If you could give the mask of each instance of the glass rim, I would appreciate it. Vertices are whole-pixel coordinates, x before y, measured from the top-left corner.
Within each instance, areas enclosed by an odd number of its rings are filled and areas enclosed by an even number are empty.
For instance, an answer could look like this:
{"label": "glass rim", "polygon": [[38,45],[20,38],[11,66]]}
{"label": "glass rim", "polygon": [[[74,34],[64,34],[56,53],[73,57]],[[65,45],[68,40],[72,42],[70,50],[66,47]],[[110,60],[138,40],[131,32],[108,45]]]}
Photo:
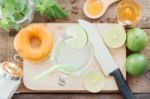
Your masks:
{"label": "glass rim", "polygon": [[[118,23],[124,25],[135,25],[136,24],[141,20],[142,16],[143,6],[138,2],[140,1],[134,0],[123,0],[119,2],[116,8],[117,18]],[[135,22],[128,24],[118,19],[118,9],[121,3],[123,2],[127,2],[130,1],[137,3],[135,4],[139,4],[138,5],[140,8],[139,7],[140,11],[140,15],[137,22]]]}
{"label": "glass rim", "polygon": [[[22,70],[17,63],[13,61],[5,61],[1,63],[0,66],[0,75],[7,79],[15,80],[19,80],[18,79],[23,77],[23,71]],[[20,68],[21,69],[20,73],[21,71],[21,75],[15,75],[5,69],[4,66],[7,62],[8,63],[14,66],[15,66],[15,70],[16,68]]]}
{"label": "glass rim", "polygon": [[[92,58],[93,54],[92,56],[92,50],[90,44],[91,43],[87,43],[82,49],[86,49],[85,48],[89,51],[88,55],[88,59],[87,60],[89,61],[85,61],[87,62],[85,67],[84,65],[83,68],[80,69],[82,70],[72,71],[73,72],[65,70],[64,69],[60,69],[61,72],[62,70],[62,72],[70,74],[79,73],[83,71],[90,65]],[[52,51],[53,54],[51,56],[51,60],[53,65],[56,64],[57,64],[55,57],[55,53],[54,55],[55,51],[54,50],[57,48],[58,44],[63,42],[65,45],[65,41],[59,40],[56,44],[56,46],[55,46],[53,51]],[[77,49],[72,49],[75,50]],[[79,50],[78,48],[77,50]],[[84,63],[85,63],[86,62],[84,62]]]}
{"label": "glass rim", "polygon": [[[28,10],[27,14],[20,20],[17,20],[16,23],[18,24],[22,24],[26,21],[32,21],[32,19],[34,12],[35,8],[35,4],[34,4],[33,0],[27,0],[28,6],[27,10]],[[31,18],[30,20],[28,19]]]}

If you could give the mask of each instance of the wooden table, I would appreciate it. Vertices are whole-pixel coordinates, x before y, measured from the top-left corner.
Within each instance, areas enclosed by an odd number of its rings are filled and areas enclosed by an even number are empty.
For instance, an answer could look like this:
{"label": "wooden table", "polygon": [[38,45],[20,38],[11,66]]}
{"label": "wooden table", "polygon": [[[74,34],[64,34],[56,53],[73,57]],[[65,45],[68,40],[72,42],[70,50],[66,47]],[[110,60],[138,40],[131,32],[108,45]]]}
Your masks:
{"label": "wooden table", "polygon": [[[75,3],[71,3],[72,0],[59,0],[67,11],[69,12],[69,18],[64,20],[60,19],[50,19],[46,17],[38,15],[35,15],[34,21],[32,22],[58,22],[62,23],[67,22],[77,22],[78,17],[79,18],[82,18],[87,20],[91,22],[108,23],[117,23],[116,14],[116,9],[117,3],[112,5],[107,11],[104,16],[96,20],[93,20],[89,19],[85,16],[84,15],[82,11],[83,2],[85,2],[85,0],[74,0],[76,1]],[[23,92],[24,93],[14,95],[13,99],[57,99],[122,99],[122,98],[119,93],[109,93],[91,94],[69,94],[65,93],[59,94],[48,93],[40,94],[41,93],[36,94]],[[145,74],[139,77],[135,77],[127,76],[127,80],[129,85],[138,98],[139,99],[150,99],[150,67],[145,73]],[[9,60],[13,60],[13,57],[16,53],[13,46],[13,42],[16,32],[13,31],[8,33],[1,30],[0,37],[0,61]],[[141,20],[137,26],[143,28],[147,33],[150,38],[150,0],[138,0],[143,6],[143,15]],[[144,53],[146,55],[150,63],[150,40],[147,48],[146,48],[141,52]],[[22,84],[18,90],[19,90],[25,87]],[[75,9],[73,9],[75,5],[76,6],[78,7]]]}

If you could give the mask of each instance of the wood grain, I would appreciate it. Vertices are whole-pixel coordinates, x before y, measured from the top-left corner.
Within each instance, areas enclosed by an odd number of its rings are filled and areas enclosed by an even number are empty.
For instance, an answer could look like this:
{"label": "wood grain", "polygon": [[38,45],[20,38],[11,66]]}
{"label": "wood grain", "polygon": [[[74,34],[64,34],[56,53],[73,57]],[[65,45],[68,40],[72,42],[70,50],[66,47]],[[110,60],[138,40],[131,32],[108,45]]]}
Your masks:
{"label": "wood grain", "polygon": [[[35,14],[34,22],[51,22],[49,23],[58,22],[64,23],[64,22],[68,23],[67,22],[71,23],[73,22],[77,22],[77,19],[82,18],[94,23],[96,22],[101,23],[117,23],[116,12],[116,8],[118,4],[119,3],[112,4],[108,9],[104,15],[100,18],[96,19],[90,19],[85,16],[82,10],[83,5],[86,0],[75,0],[75,3],[71,3],[72,0],[59,0],[64,8],[68,11],[69,15],[69,17],[68,18],[64,20],[65,19],[50,19],[46,17],[42,16],[41,18],[40,15]],[[140,22],[134,27],[150,28],[150,19],[149,21],[150,17],[149,13],[150,11],[150,0],[136,0],[139,1],[143,8],[142,15],[143,15]],[[73,6],[76,6],[77,8],[78,9],[73,9]],[[75,12],[77,13],[74,13]]]}
{"label": "wood grain", "polygon": [[[18,94],[20,95],[16,95],[11,99],[123,99],[121,95],[119,94]],[[150,94],[136,94],[137,99],[148,99],[150,98]]]}
{"label": "wood grain", "polygon": [[[1,29],[0,38],[0,45],[1,43],[0,50],[0,61],[9,60],[13,60],[13,57],[16,53],[14,49],[13,44],[14,36],[10,36],[9,33],[5,32],[4,33]],[[139,77],[134,77],[128,76],[127,80],[128,78],[128,81],[129,85],[134,92],[137,93],[150,93],[150,86],[148,86],[150,83],[150,68],[149,68],[144,75],[143,75]],[[146,49],[145,49],[141,52],[143,53],[148,57],[149,63],[150,61],[150,40],[149,43]],[[31,92],[31,91],[26,89],[22,84],[19,89],[18,90],[18,91],[22,90],[22,92]],[[147,32],[149,39],[150,37],[150,29],[145,29],[145,31]]]}
{"label": "wood grain", "polygon": [[[64,75],[64,73],[58,71],[50,75],[44,79],[40,82],[35,84],[33,81],[34,77],[40,73],[48,69],[51,65],[51,57],[48,58],[43,62],[34,63],[26,60],[23,61],[23,75],[24,73],[23,81],[25,85],[28,89],[37,90],[41,90],[49,92],[75,92],[73,93],[79,92],[77,93],[87,92],[83,86],[83,84],[84,74],[88,72],[94,71],[98,71],[100,72],[101,70],[98,63],[96,62],[95,57],[94,59],[91,55],[91,62],[90,59],[87,63],[90,61],[89,65],[88,66],[83,72],[81,72],[80,76],[75,76],[69,77],[71,76]],[[51,31],[49,32],[52,32],[54,36],[54,44],[57,43],[58,39],[58,37],[59,39],[64,32],[65,34],[66,28],[67,28],[72,25],[76,25],[78,24],[70,23],[50,23],[46,24],[40,24],[43,25]],[[126,48],[127,47],[123,46],[117,49],[109,49],[112,54],[113,57],[120,69],[121,70],[124,77],[126,80],[126,72],[124,67],[124,63],[126,58]],[[117,91],[118,89],[118,88],[113,77],[109,76],[106,77],[106,82],[104,88],[101,90],[107,92],[113,91]],[[122,33],[125,33],[125,29],[119,24],[94,24],[98,31],[102,31],[101,34],[102,36],[108,28],[109,27],[113,28],[116,27],[117,27],[123,31]],[[63,75],[65,76],[65,80],[66,84],[63,85],[65,86],[61,86],[57,83],[59,82],[60,74],[62,78],[62,74]],[[90,55],[90,53],[88,49],[88,53],[85,53],[86,55]],[[73,53],[74,59],[76,59],[76,57]],[[80,58],[82,59],[83,58],[84,60],[84,57]],[[78,62],[79,60],[78,61],[74,60],[74,61]],[[87,52],[87,50],[83,50],[85,51]],[[80,61],[81,63],[83,62],[81,61]],[[71,55],[73,54],[68,54]],[[78,57],[80,57],[79,55]],[[64,80],[64,77],[63,78]]]}
{"label": "wood grain", "polygon": [[[136,93],[150,93],[150,85],[149,87],[150,81],[150,65],[149,68],[144,75],[143,75],[139,77],[135,77],[127,76],[127,80],[129,84],[129,85],[135,94]],[[0,45],[1,43],[0,50],[0,61],[9,60],[13,60],[13,57],[16,53],[13,46],[13,41],[14,37],[13,36],[9,36],[9,33],[3,32],[1,32],[0,35]],[[150,41],[149,42],[147,48],[146,48],[141,52],[146,55],[150,63]],[[24,86],[23,83],[18,90],[18,91],[22,90],[22,93],[31,92],[32,92],[31,90],[27,90]],[[150,29],[143,29],[147,32],[149,39],[150,40]]]}
{"label": "wood grain", "polygon": [[[117,4],[113,4],[107,11],[104,15],[104,16],[96,20],[93,20],[89,19],[83,14],[82,9],[83,2],[85,2],[85,0],[75,0],[76,2],[71,4],[71,1],[73,0],[59,0],[65,9],[69,12],[69,16],[68,18],[64,20],[60,19],[50,19],[44,16],[43,16],[36,14],[33,22],[43,22],[41,23],[48,22],[60,22],[62,23],[67,22],[71,23],[72,22],[77,22],[77,19],[80,18],[86,19],[92,22],[107,23],[115,23],[117,22],[116,15],[116,8]],[[121,99],[123,98],[119,95],[121,94],[18,94],[14,96],[13,99],[50,99],[48,98],[57,99]],[[150,97],[150,86],[149,87],[150,81],[150,65],[149,68],[144,75],[143,75],[139,77],[134,77],[128,76],[128,81],[129,85],[135,93],[149,93],[149,94],[137,94],[135,95],[139,98],[137,99],[149,99]],[[15,34],[16,33],[10,33],[10,34],[1,30],[0,31],[0,62],[6,60],[13,60],[13,57],[16,53],[13,46],[13,41]],[[142,4],[143,8],[143,15],[140,23],[136,26],[144,28],[150,39],[150,5],[150,0],[137,0]],[[148,57],[149,63],[150,61],[150,40],[149,43],[148,47],[144,50],[141,52],[143,53]],[[18,90],[22,89],[24,90],[23,93],[26,93],[26,91],[31,92],[31,91],[26,89],[23,84],[22,84]],[[76,14],[72,13],[73,5],[77,5],[78,9],[74,10],[78,13]]]}

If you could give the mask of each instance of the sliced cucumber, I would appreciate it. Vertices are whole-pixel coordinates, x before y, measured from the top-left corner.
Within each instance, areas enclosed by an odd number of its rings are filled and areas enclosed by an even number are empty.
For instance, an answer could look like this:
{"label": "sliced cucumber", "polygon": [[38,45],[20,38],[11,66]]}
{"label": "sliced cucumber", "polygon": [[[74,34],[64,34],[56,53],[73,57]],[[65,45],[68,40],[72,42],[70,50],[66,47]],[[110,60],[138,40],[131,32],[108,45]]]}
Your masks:
{"label": "sliced cucumber", "polygon": [[85,74],[84,79],[83,85],[88,91],[92,93],[96,93],[102,90],[105,84],[105,80],[106,81],[104,76],[103,75],[100,71],[91,71],[93,72],[89,72]]}
{"label": "sliced cucumber", "polygon": [[69,38],[70,36],[70,38],[66,40],[66,43],[71,47],[74,49],[80,49],[84,47],[87,43],[88,39],[87,37],[87,33],[84,31],[80,25],[73,25],[69,26],[66,30],[66,33]]}
{"label": "sliced cucumber", "polygon": [[122,46],[122,44],[123,46],[126,40],[126,34],[124,28],[121,26],[118,25],[108,28],[108,30],[104,32],[103,37],[104,41],[108,47],[113,48],[118,48]]}

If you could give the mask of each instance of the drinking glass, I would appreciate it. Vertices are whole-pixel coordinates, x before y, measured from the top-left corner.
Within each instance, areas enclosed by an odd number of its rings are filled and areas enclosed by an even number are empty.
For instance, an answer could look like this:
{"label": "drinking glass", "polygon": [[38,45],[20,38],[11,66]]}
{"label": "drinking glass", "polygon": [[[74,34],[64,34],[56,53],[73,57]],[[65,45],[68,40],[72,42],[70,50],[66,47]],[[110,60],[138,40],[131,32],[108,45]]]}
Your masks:
{"label": "drinking glass", "polygon": [[123,0],[118,4],[117,11],[117,16],[118,22],[124,25],[134,25],[139,22],[142,15],[142,8],[140,4],[137,0]]}

